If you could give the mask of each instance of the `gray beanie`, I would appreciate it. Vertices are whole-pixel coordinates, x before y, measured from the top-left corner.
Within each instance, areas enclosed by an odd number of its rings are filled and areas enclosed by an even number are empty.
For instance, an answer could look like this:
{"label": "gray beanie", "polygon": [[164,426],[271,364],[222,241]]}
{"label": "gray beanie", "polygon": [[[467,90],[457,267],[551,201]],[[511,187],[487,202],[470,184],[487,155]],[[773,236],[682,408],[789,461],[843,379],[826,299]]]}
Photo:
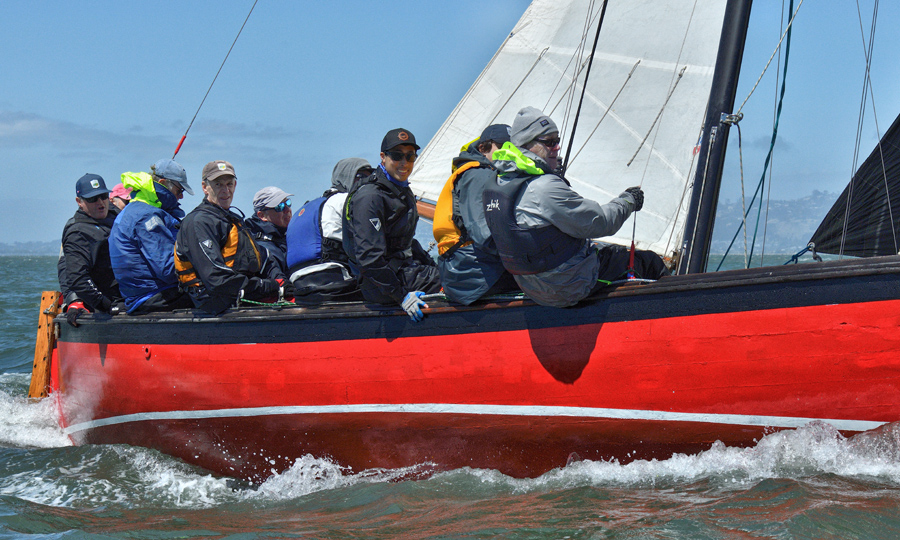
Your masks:
{"label": "gray beanie", "polygon": [[516,146],[521,147],[542,136],[554,133],[558,133],[558,129],[553,120],[534,107],[525,107],[518,112],[512,124],[510,131],[510,141]]}

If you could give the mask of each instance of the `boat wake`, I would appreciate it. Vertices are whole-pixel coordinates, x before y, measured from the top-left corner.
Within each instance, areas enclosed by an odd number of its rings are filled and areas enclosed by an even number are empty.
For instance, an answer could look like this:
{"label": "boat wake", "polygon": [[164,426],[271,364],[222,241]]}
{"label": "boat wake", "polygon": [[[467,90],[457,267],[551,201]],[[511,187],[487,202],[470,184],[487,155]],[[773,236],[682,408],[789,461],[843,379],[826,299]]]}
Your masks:
{"label": "boat wake", "polygon": [[26,397],[30,375],[15,373],[1,373],[0,378],[0,446],[7,446],[25,448],[49,448],[67,446],[72,444],[59,426],[58,405],[55,397],[33,402]]}
{"label": "boat wake", "polygon": [[298,458],[292,466],[257,486],[242,485],[231,479],[216,477],[172,457],[148,449],[118,445],[72,447],[57,424],[57,405],[51,398],[36,403],[23,397],[28,377],[22,374],[1,374],[0,379],[0,494],[39,504],[60,507],[93,507],[110,505],[121,508],[204,508],[239,503],[294,501],[315,493],[323,494],[390,489],[395,485],[408,485],[408,489],[453,490],[462,484],[470,494],[472,489],[512,494],[548,492],[576,487],[667,488],[708,482],[726,490],[742,490],[768,479],[801,479],[829,475],[892,485],[900,484],[900,421],[847,439],[827,423],[813,422],[801,428],[768,434],[751,448],[732,448],[717,442],[710,450],[691,455],[678,454],[666,460],[634,461],[623,465],[615,461],[578,461],[534,479],[514,479],[493,470],[460,469],[437,473],[434,463],[404,469],[351,471],[330,461],[309,456]]}

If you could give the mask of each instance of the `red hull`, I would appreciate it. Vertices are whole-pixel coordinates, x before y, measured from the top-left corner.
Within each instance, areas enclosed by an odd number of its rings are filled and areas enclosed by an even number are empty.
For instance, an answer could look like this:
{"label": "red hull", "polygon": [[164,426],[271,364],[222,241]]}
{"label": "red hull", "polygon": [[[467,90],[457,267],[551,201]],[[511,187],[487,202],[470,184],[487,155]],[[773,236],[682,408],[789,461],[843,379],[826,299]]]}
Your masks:
{"label": "red hull", "polygon": [[[535,476],[566,463],[572,453],[588,459],[666,458],[675,452],[696,452],[719,440],[729,445],[751,445],[767,431],[800,426],[814,419],[823,419],[848,434],[900,419],[900,299],[707,313],[611,321],[616,304],[643,311],[662,301],[667,287],[648,287],[617,293],[588,307],[557,311],[518,303],[472,310],[448,308],[432,310],[422,327],[411,325],[402,314],[343,313],[326,327],[310,330],[310,311],[291,309],[256,322],[255,341],[237,335],[231,344],[221,338],[238,334],[249,315],[234,314],[231,320],[192,322],[188,319],[94,323],[96,333],[115,329],[119,343],[66,340],[67,328],[59,344],[58,384],[65,426],[76,443],[124,443],[152,447],[218,472],[259,481],[305,454],[328,458],[356,470],[430,463],[440,469],[466,466],[495,469],[514,476]],[[128,342],[121,337],[140,328],[153,327],[160,339]],[[524,313],[523,328],[493,328],[498,317]],[[560,320],[535,324],[527,319],[536,310]],[[355,331],[365,320],[374,326]],[[176,340],[164,337],[192,333]],[[671,278],[668,290],[680,282]]]}

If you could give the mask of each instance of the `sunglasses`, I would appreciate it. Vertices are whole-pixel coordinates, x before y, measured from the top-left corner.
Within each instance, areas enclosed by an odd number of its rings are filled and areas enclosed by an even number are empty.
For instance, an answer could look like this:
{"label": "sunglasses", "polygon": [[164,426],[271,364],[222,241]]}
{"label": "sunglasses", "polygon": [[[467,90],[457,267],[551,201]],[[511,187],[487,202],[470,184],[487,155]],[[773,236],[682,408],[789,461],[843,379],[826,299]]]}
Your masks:
{"label": "sunglasses", "polygon": [[415,161],[418,155],[413,151],[405,153],[398,151],[386,151],[385,154],[393,160],[398,162],[404,160],[411,163]]}
{"label": "sunglasses", "polygon": [[275,207],[272,209],[278,212],[284,212],[285,210],[286,209],[291,208],[292,203],[290,198],[285,200],[285,201],[279,204]]}
{"label": "sunglasses", "polygon": [[535,139],[535,140],[549,149],[557,148],[560,144],[561,140],[558,136],[554,138],[546,139]]}
{"label": "sunglasses", "polygon": [[82,200],[86,203],[94,203],[98,201],[99,200],[107,200],[109,199],[109,195],[107,192],[106,194],[102,194],[91,197],[86,198],[82,198]]}
{"label": "sunglasses", "polygon": [[374,171],[374,169],[368,168],[363,168],[358,171],[355,176],[355,180],[360,180],[366,178],[371,175]]}

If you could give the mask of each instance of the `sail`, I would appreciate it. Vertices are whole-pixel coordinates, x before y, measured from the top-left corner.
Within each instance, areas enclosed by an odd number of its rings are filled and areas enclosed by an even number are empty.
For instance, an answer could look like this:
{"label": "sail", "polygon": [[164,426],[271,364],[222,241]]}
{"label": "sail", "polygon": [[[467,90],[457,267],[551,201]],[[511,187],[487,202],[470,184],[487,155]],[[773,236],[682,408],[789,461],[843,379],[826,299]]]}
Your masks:
{"label": "sail", "polygon": [[[683,1],[633,0],[626,2],[610,2],[601,30],[566,175],[575,190],[585,197],[604,204],[631,186],[642,186],[646,195],[644,209],[636,215],[636,244],[668,256],[680,243],[690,192],[689,188],[712,79],[726,0]],[[563,140],[561,155],[562,162],[603,3],[584,0],[535,0],[478,78],[423,151],[409,183],[419,197],[434,202],[450,173],[451,162],[463,144],[477,137],[485,126],[495,123],[511,124],[516,112],[527,105],[537,107],[557,121]],[[632,240],[631,220],[615,236],[603,240],[628,245]]]}
{"label": "sail", "polygon": [[[862,257],[866,257],[898,254],[898,247],[900,215],[900,116],[898,116],[871,154],[859,168],[848,185],[824,218],[810,240],[818,252],[840,254],[843,236],[843,254]],[[850,210],[847,214],[847,200],[850,200]]]}

